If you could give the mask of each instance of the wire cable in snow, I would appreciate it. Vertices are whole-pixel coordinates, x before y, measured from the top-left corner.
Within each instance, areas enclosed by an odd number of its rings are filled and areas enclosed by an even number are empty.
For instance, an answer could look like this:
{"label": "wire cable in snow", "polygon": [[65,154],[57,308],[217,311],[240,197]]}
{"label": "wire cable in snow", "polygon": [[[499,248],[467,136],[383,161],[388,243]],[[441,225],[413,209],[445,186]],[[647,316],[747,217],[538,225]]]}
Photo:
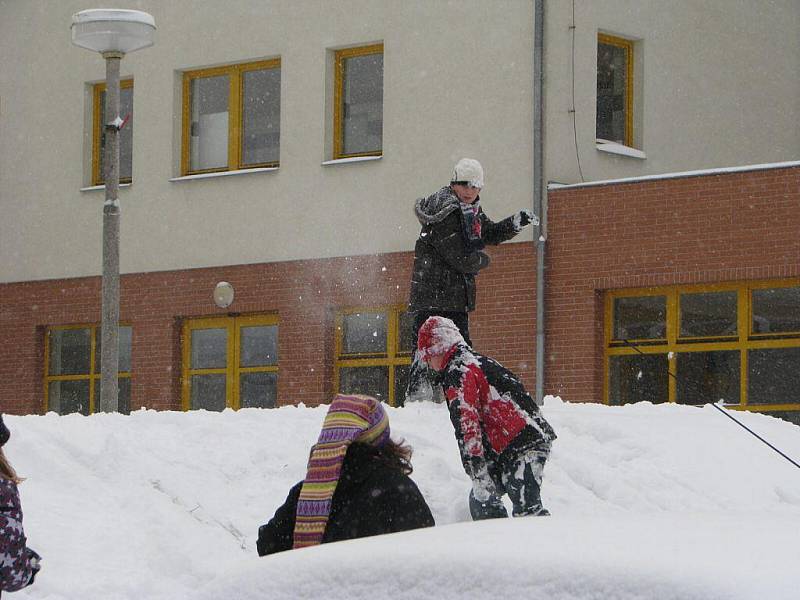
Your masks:
{"label": "wire cable in snow", "polygon": [[716,403],[707,403],[709,404],[718,410],[724,415],[739,425],[783,457],[797,467],[800,468],[800,465],[766,440],[750,429],[734,417],[727,411]]}
{"label": "wire cable in snow", "polygon": [[[750,429],[731,415],[729,411],[726,410],[716,403],[709,402],[705,405],[710,405],[743,428],[770,448],[783,457],[796,467],[800,469],[800,465],[795,461],[766,440]],[[627,346],[633,349],[640,354],[644,356],[645,354],[634,344],[628,340],[623,339],[622,342]],[[679,382],[676,375],[671,372],[668,367],[667,374],[677,382]]]}

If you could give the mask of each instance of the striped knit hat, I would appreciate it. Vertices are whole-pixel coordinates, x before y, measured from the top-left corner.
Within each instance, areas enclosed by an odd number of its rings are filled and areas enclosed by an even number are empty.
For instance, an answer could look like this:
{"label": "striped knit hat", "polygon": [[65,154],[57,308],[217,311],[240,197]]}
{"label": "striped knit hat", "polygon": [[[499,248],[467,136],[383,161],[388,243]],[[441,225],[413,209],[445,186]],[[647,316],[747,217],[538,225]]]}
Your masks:
{"label": "striped knit hat", "polygon": [[345,455],[351,443],[357,442],[379,447],[386,443],[390,436],[388,417],[381,403],[370,396],[338,394],[331,403],[317,442],[312,449],[308,464],[307,474],[298,499],[293,542],[293,549],[321,544],[331,510],[332,499],[338,483]]}

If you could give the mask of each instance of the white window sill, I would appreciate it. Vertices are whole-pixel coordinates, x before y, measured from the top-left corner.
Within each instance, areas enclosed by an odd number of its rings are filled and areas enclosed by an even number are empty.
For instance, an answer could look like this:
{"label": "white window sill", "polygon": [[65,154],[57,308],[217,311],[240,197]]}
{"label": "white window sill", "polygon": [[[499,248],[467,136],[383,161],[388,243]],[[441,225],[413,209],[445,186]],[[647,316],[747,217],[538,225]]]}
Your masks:
{"label": "white window sill", "polygon": [[243,169],[208,173],[204,173],[171,178],[168,180],[171,182],[177,182],[224,177],[251,174],[255,173],[272,172],[278,171],[280,167],[265,167],[261,168]]}
{"label": "white window sill", "polygon": [[620,144],[612,142],[607,142],[603,140],[597,140],[596,146],[597,150],[602,152],[644,160],[646,159],[646,155],[643,151]]}
{"label": "white window sill", "polygon": [[[91,192],[96,191],[105,190],[105,185],[99,185],[95,186],[91,186],[79,188],[79,192]],[[126,188],[131,186],[131,183],[123,183],[119,184],[119,188]]]}
{"label": "white window sill", "polygon": [[354,157],[331,160],[322,162],[322,166],[327,166],[352,163],[373,161],[382,159],[382,154],[377,156],[370,156]]}

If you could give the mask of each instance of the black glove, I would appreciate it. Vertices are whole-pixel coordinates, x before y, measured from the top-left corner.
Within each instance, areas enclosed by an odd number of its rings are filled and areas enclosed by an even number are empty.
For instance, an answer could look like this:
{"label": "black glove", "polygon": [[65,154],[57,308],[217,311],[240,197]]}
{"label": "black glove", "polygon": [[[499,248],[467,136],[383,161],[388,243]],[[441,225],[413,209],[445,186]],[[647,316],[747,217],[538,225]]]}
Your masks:
{"label": "black glove", "polygon": [[532,211],[528,209],[524,209],[519,212],[519,221],[520,227],[525,227],[532,223],[535,225],[539,225],[539,219]]}
{"label": "black glove", "polygon": [[478,251],[477,254],[479,255],[480,259],[480,264],[479,269],[483,269],[489,266],[490,262],[490,258],[489,255],[482,251]]}
{"label": "black glove", "polygon": [[35,576],[37,575],[41,568],[41,556],[35,551],[30,548],[27,548],[27,555],[32,571],[30,579],[27,585],[30,585],[34,583]]}

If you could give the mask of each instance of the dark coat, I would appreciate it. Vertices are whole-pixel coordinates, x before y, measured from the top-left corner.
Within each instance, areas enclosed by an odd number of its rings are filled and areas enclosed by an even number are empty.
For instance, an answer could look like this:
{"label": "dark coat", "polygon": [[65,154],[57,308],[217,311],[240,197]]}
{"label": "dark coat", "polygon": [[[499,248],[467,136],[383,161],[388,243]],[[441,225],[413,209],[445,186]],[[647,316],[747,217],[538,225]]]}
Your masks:
{"label": "dark coat", "polygon": [[[434,526],[434,520],[429,508],[415,483],[401,471],[377,458],[375,449],[362,444],[353,444],[348,450],[342,468],[340,479],[333,497],[330,516],[322,541],[326,543]],[[292,549],[297,504],[302,485],[302,480],[291,489],[286,500],[267,524],[260,526],[258,534],[257,549],[260,556]]]}
{"label": "dark coat", "polygon": [[26,539],[22,525],[22,512],[16,483],[10,480],[0,476],[0,591],[18,591],[32,583],[35,572],[31,563],[31,552],[26,546]]}
{"label": "dark coat", "polygon": [[474,480],[476,474],[483,472],[496,473],[499,467],[515,464],[519,456],[531,449],[549,450],[549,445],[556,437],[555,432],[541,414],[538,406],[515,375],[496,361],[472,350],[464,344],[460,344],[451,349],[452,355],[439,376],[444,392],[465,470]]}
{"label": "dark coat", "polygon": [[514,223],[513,216],[494,224],[479,207],[478,216],[481,226],[481,244],[470,244],[465,234],[464,219],[459,200],[448,185],[427,198],[417,200],[415,212],[422,226],[421,232],[416,244],[409,305],[410,311],[447,312],[466,312],[474,310],[476,296],[475,275],[489,264],[489,257],[480,250],[486,244],[496,245],[514,237],[520,230]]}

